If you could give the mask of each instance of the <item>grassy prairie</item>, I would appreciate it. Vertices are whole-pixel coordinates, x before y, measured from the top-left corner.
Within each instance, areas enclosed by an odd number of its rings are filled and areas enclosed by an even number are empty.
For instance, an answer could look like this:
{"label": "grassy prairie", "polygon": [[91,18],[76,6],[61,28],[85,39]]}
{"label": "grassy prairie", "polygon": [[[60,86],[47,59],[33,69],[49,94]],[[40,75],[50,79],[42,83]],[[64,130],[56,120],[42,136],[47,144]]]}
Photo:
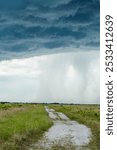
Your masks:
{"label": "grassy prairie", "polygon": [[[47,113],[44,108],[44,105],[40,104],[35,105],[33,104],[0,104],[0,150],[27,150],[29,145],[33,143],[42,137],[43,133],[51,127],[53,123],[51,119],[49,118]],[[88,150],[99,150],[100,140],[100,114],[99,105],[49,105],[49,108],[50,107],[56,110],[56,111],[65,113],[70,119],[78,121],[80,123],[87,125],[92,131],[92,138],[91,142],[87,146]],[[57,146],[55,150],[60,150],[60,148],[57,149]],[[83,149],[86,150],[86,147]]]}
{"label": "grassy prairie", "polygon": [[90,128],[91,128],[92,134],[92,139],[88,145],[86,146],[90,149],[88,150],[99,150],[100,148],[100,112],[99,105],[50,105],[48,106],[54,109],[59,112],[62,112],[67,115],[70,119],[78,121],[78,122],[86,125]]}
{"label": "grassy prairie", "polygon": [[0,104],[0,150],[23,150],[27,149],[28,145],[34,142],[41,137],[44,132],[53,124],[51,120],[48,116],[47,111],[46,113],[43,105],[33,105],[29,104],[25,105],[5,104]]}

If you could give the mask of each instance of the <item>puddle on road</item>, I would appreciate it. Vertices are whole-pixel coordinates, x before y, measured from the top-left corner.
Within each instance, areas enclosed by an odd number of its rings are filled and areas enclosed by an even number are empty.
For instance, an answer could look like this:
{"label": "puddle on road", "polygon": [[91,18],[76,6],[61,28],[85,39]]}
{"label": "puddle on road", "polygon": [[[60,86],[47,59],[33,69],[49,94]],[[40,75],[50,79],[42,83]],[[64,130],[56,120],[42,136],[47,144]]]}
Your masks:
{"label": "puddle on road", "polygon": [[70,120],[66,115],[60,112],[56,112],[54,109],[50,109],[46,106],[45,108],[48,113],[50,118],[53,120],[54,124],[47,132],[46,131],[42,139],[40,140],[35,144],[33,144],[29,150],[52,150],[52,148],[53,148],[55,150],[53,147],[57,147],[59,148],[56,150],[62,150],[64,149],[71,150],[78,150],[83,146],[84,146],[89,143],[91,135],[91,130],[84,125],[78,123],[78,122]]}

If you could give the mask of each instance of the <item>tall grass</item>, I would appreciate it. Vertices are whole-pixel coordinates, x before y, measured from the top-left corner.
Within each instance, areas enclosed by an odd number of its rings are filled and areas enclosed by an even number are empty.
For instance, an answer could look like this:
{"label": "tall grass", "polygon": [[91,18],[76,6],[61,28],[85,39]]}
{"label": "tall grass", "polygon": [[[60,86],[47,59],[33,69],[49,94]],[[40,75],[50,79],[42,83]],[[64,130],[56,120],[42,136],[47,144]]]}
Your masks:
{"label": "tall grass", "polygon": [[45,112],[43,105],[26,105],[19,108],[17,107],[13,107],[8,110],[2,110],[0,114],[0,145],[1,150],[26,150],[30,143],[32,143],[37,139],[39,139],[42,135],[52,124],[52,122],[48,116],[47,112]]}
{"label": "tall grass", "polygon": [[24,105],[22,104],[17,104],[5,103],[0,103],[0,111],[2,109],[6,109],[4,110],[14,107],[20,107]]}

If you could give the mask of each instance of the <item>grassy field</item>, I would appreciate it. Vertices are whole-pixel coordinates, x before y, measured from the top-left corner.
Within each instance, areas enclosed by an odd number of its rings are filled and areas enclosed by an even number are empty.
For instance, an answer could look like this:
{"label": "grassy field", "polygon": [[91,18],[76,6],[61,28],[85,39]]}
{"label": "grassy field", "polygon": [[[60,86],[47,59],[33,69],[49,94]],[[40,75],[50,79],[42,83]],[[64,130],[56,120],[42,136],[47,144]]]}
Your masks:
{"label": "grassy field", "polygon": [[[0,150],[27,150],[28,146],[36,141],[40,138],[42,137],[43,133],[49,129],[52,125],[53,123],[51,119],[49,118],[47,113],[44,108],[44,105],[40,104],[36,105],[32,104],[0,104]],[[87,125],[92,131],[92,138],[91,142],[86,146],[90,149],[87,150],[99,150],[100,140],[100,114],[99,105],[54,105],[52,104],[47,106],[53,108],[57,111],[62,112],[67,115],[70,119],[78,121],[80,123]]]}
{"label": "grassy field", "polygon": [[78,121],[78,122],[86,125],[90,128],[91,128],[92,134],[92,138],[91,142],[86,146],[91,150],[99,150],[100,148],[100,112],[99,105],[50,105],[48,106],[56,110],[57,111],[62,112],[67,115],[70,119]]}
{"label": "grassy field", "polygon": [[47,111],[46,113],[43,105],[39,105],[23,104],[25,105],[19,104],[0,104],[0,150],[23,150],[27,149],[28,145],[32,143],[36,140],[40,138],[45,131],[53,124],[51,120],[48,116]]}

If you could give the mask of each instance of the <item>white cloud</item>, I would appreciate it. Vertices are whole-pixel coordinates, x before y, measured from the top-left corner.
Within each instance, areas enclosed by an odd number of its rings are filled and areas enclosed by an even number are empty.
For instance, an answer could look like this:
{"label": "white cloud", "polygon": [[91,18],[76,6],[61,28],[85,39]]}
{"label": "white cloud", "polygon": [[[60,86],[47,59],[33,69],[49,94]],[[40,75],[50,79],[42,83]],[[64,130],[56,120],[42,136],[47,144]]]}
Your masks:
{"label": "white cloud", "polygon": [[40,62],[44,61],[45,57],[44,56],[42,57],[35,57],[24,59],[15,59],[11,60],[3,61],[0,62],[0,75],[2,75],[9,76],[7,75],[16,76],[34,76],[32,75],[36,76],[40,74],[41,72],[41,70],[39,68],[39,62]]}
{"label": "white cloud", "polygon": [[99,51],[81,51],[83,52],[65,53],[57,54],[41,56],[33,57],[25,59],[18,59],[6,61],[0,61],[0,92],[1,100],[6,101],[6,100],[13,101],[44,102],[53,102],[86,103],[99,103]]}

